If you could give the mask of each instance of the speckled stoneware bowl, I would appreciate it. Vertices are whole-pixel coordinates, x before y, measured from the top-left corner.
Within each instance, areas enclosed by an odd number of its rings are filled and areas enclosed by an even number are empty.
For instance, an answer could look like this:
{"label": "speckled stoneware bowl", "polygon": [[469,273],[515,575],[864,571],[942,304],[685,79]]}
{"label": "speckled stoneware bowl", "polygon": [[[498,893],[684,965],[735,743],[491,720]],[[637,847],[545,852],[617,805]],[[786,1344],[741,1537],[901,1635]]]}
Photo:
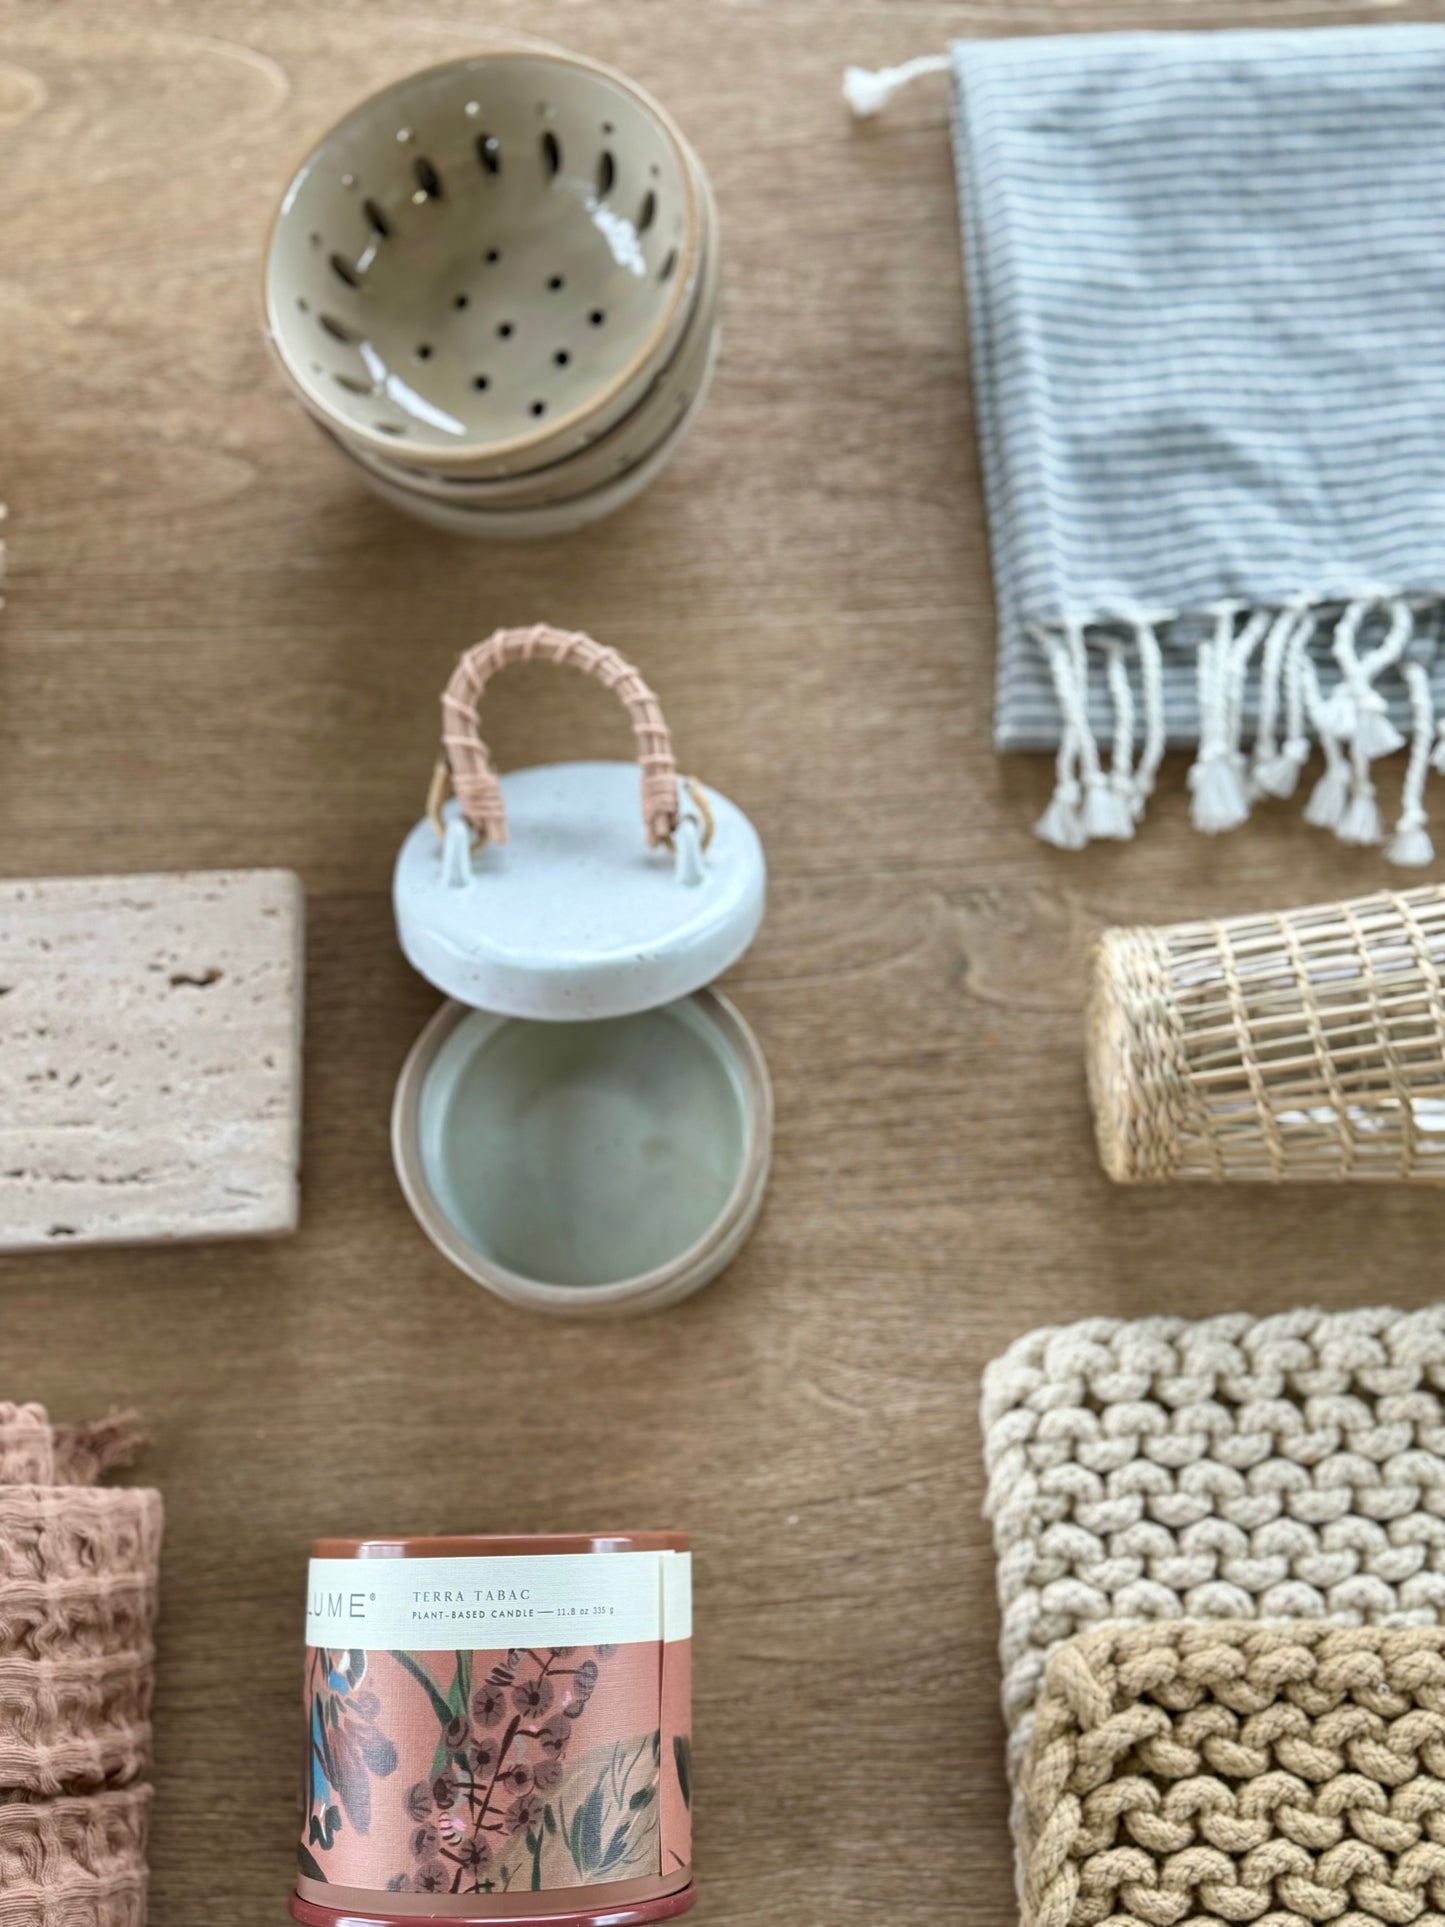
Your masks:
{"label": "speckled stoneware bowl", "polygon": [[447,498],[400,485],[374,466],[361,461],[353,450],[337,447],[364,487],[382,501],[417,520],[450,533],[489,540],[532,540],[570,533],[618,511],[647,489],[672,459],[693,426],[705,396],[710,368],[691,407],[676,419],[669,433],[638,461],[586,493],[499,505]]}
{"label": "speckled stoneware bowl", "polygon": [[[567,459],[508,476],[462,476],[406,465],[349,443],[343,452],[378,476],[392,490],[407,490],[448,505],[485,510],[538,508],[607,494],[615,483],[665,448],[668,459],[680,443],[679,424],[693,421],[716,359],[721,288],[720,251],[714,246],[707,251],[696,303],[680,343],[635,408],[615,425]],[[712,200],[704,182],[703,189],[709,208]]]}
{"label": "speckled stoneware bowl", "polygon": [[347,452],[386,482],[386,493],[448,499],[450,487],[498,485],[497,506],[539,508],[605,490],[673,440],[679,418],[691,417],[717,329],[717,227],[702,167],[664,111],[622,76],[573,55],[502,51],[414,74],[356,107],[314,149],[285,193],[267,248],[264,295],[268,335],[280,368],[305,406]]}

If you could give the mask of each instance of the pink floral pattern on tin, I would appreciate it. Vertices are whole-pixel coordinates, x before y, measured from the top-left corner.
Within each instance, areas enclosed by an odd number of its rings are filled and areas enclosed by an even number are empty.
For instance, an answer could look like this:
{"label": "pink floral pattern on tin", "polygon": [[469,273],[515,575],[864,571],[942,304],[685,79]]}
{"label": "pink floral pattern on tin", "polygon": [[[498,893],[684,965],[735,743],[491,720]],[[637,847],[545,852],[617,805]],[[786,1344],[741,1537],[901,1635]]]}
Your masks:
{"label": "pink floral pattern on tin", "polygon": [[690,1861],[690,1669],[686,1641],[452,1653],[308,1651],[305,1778],[300,1870],[309,1880],[379,1892],[462,1895],[588,1887],[683,1871]]}

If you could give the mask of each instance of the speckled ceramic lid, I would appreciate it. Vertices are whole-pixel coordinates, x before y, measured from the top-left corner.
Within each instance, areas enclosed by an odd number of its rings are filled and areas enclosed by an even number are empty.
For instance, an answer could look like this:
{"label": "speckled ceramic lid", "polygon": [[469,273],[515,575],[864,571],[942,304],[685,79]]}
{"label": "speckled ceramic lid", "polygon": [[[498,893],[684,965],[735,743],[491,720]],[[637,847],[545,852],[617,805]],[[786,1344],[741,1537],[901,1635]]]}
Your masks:
{"label": "speckled ceramic lid", "polygon": [[394,903],[401,946],[414,967],[447,994],[474,1007],[509,1015],[561,1021],[615,1017],[668,1003],[711,983],[748,948],[762,920],[766,872],[762,846],[747,816],[725,797],[685,781],[680,787],[678,822],[669,847],[649,847],[638,820],[638,770],[636,764],[584,762],[530,768],[499,778],[509,826],[507,842],[475,843],[456,801],[444,806],[442,838],[429,818],[418,822],[401,849],[394,875]]}

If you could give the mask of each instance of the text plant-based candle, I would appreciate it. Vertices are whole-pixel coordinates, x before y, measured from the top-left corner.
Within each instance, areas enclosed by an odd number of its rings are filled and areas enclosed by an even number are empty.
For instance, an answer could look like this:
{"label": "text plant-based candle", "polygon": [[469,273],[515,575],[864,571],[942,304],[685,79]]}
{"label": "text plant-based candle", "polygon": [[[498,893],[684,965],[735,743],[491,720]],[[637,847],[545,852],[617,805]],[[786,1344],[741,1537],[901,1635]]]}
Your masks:
{"label": "text plant-based candle", "polygon": [[308,1584],[302,1828],[293,1916],[313,1927],[438,1920],[626,1923],[666,1919],[691,1905],[690,1555],[680,1534],[623,1534],[598,1537],[319,1542]]}

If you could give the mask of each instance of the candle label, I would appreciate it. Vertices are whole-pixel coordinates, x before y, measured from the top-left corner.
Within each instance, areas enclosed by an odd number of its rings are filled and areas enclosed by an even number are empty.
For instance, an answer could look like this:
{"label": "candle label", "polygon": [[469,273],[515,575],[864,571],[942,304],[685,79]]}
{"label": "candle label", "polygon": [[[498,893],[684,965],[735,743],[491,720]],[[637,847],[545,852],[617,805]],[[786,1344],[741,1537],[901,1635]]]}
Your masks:
{"label": "candle label", "polygon": [[670,1891],[689,1877],[691,1800],[690,1557],[682,1552],[492,1558],[313,1561],[308,1601],[302,1837],[298,1856],[303,1892],[320,1900],[324,1887],[395,1895],[397,1913],[469,1911],[465,1896],[506,1896],[605,1885],[634,1893]]}
{"label": "candle label", "polygon": [[311,1560],[308,1588],[306,1637],[309,1645],[447,1651],[463,1646],[523,1645],[562,1636],[617,1644],[690,1637],[690,1553],[654,1551],[607,1554],[556,1554],[502,1557]]}

